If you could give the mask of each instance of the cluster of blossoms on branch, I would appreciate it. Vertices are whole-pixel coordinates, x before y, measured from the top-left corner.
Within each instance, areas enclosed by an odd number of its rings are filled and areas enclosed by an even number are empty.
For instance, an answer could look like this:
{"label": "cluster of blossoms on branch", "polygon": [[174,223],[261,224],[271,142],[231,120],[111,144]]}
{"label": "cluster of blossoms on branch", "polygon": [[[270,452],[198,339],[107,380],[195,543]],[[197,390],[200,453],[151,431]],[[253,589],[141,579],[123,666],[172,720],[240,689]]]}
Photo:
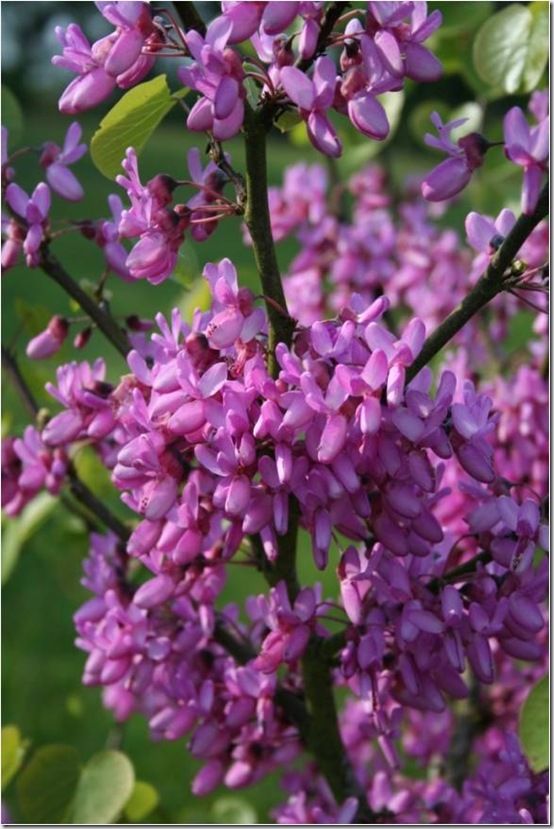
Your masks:
{"label": "cluster of blossoms on branch", "polygon": [[[404,711],[445,712],[447,700],[467,697],[466,666],[486,685],[494,680],[496,658],[541,659],[545,651],[537,636],[545,625],[540,607],[547,590],[547,564],[533,565],[534,547],[547,545],[537,502],[496,472],[494,464],[496,416],[490,416],[491,399],[477,394],[470,382],[457,391],[455,376],[446,370],[433,397],[429,392],[431,373],[425,369],[405,388],[404,373],[420,349],[425,330],[415,319],[397,340],[380,321],[388,303],[383,297],[368,306],[355,294],[337,319],[299,329],[292,349],[278,348],[279,377],[272,379],[264,362],[266,320],[247,289],[239,288],[233,266],[228,260],[205,268],[213,296],[213,307],[188,326],[175,311],[170,324],[158,316],[159,331],[129,354],[130,373],[114,387],[106,382],[103,364],[72,363],[58,370],[58,384],[48,388],[64,409],[41,430],[9,445],[8,489],[12,514],[45,482],[46,469],[63,473],[63,459],[77,443],[96,446],[126,504],[142,518],[126,544],[111,536],[94,536],[83,584],[96,595],[77,614],[78,644],[89,653],[83,681],[105,686],[105,702],[120,720],[139,710],[147,716],[154,738],[176,739],[191,731],[191,753],[205,762],[192,787],[200,795],[222,782],[231,787],[248,785],[299,754],[299,735],[275,704],[277,687],[295,694],[300,682],[299,663],[313,632],[325,642],[333,636],[325,617],[335,605],[316,588],[303,588],[292,605],[282,581],[268,595],[248,600],[246,624],[233,604],[216,609],[231,561],[264,566],[276,560],[278,536],[287,533],[289,504],[296,503],[318,567],[325,569],[330,549],[343,548],[337,571],[347,627],[337,653],[336,681],[358,696],[366,733],[380,745],[381,786],[392,785],[398,763],[395,747]],[[228,624],[253,652],[244,666],[236,663],[218,642],[218,624]],[[451,490],[443,482],[446,466],[455,466],[465,496],[444,525],[437,517]],[[488,555],[468,580],[447,575],[460,563],[484,549]],[[397,817],[405,819],[423,806],[417,786]],[[139,585],[132,576],[135,559],[150,575]],[[512,807],[521,794],[507,791],[501,808]],[[353,542],[344,549],[337,533]],[[285,666],[288,671],[278,683],[277,671]],[[377,788],[369,802],[380,802]]]}
{"label": "cluster of blossoms on branch", "polygon": [[[3,508],[15,517],[42,488],[56,495],[75,475],[73,460],[82,449],[96,452],[129,511],[129,521],[92,534],[82,582],[92,596],[76,613],[77,645],[87,653],[83,682],[103,689],[103,700],[119,722],[142,713],[155,740],[189,738],[189,751],[203,763],[192,784],[195,795],[207,794],[222,783],[233,789],[250,785],[313,750],[306,668],[315,653],[331,686],[350,692],[336,722],[351,780],[348,796],[340,796],[318,754],[282,774],[287,799],[273,814],[278,823],[349,823],[366,814],[382,822],[539,823],[545,820],[546,775],[533,773],[514,734],[524,683],[543,675],[547,661],[544,601],[548,591],[545,512],[548,449],[544,344],[533,340],[525,363],[511,375],[482,378],[482,368],[500,362],[494,341],[504,338],[523,298],[539,313],[545,307],[546,222],[530,230],[483,327],[475,318],[461,330],[435,376],[429,367],[413,370],[429,333],[480,282],[517,221],[507,208],[495,218],[471,212],[466,221],[467,246],[436,221],[443,211],[434,202],[450,199],[466,186],[493,144],[477,133],[451,139],[462,120],[444,124],[433,114],[438,134],[425,140],[449,157],[393,203],[385,171],[371,166],[331,189],[322,166],[295,165],[268,195],[271,222],[266,242],[295,238],[301,247],[283,281],[293,325],[290,339],[272,344],[271,314],[287,312],[266,290],[267,315],[227,258],[204,267],[212,302],[186,322],[178,310],[150,321],[128,316],[125,345],[128,373],[112,379],[103,360],[62,364],[46,389],[61,409],[2,442]],[[161,172],[143,184],[134,148],[128,148],[117,181],[129,200],[109,196],[110,219],[75,221],[72,226],[103,251],[107,269],[128,283],[142,278],[157,286],[173,274],[184,239],[208,240],[221,218],[245,214],[243,183],[219,143],[249,129],[260,113],[272,122],[291,109],[304,121],[315,149],[332,158],[342,153],[334,113],[346,116],[357,130],[375,141],[387,138],[390,126],[379,95],[402,90],[406,80],[431,82],[440,76],[440,64],[424,44],[442,22],[423,2],[375,3],[341,14],[341,4],[313,2],[223,2],[215,20],[182,25],[143,2],[104,2],[95,4],[115,30],[91,45],[77,24],[56,31],[63,50],[53,62],[77,74],[60,98],[60,111],[75,116],[143,79],[160,56],[180,58],[179,79],[197,95],[187,115],[187,128],[209,135],[210,161],[203,167],[199,150],[188,152],[189,178],[179,181]],[[84,194],[70,167],[85,153],[78,124],[71,124],[62,148],[48,141],[38,151],[45,178],[29,196],[15,183],[14,161],[3,135],[2,178],[6,207],[2,264],[9,269],[23,252],[27,266],[49,269],[51,191],[72,202]],[[533,216],[547,167],[548,114],[546,93],[536,92],[529,105],[534,124],[515,106],[504,121],[504,154],[524,171],[522,212]],[[463,712],[478,697],[481,717],[469,739],[480,761],[458,781],[453,767]],[[319,583],[302,587],[282,558],[294,555],[297,526],[303,539],[298,552],[320,571],[336,571],[336,589],[330,597]],[[51,357],[62,347],[72,321],[58,315],[26,346],[29,358]],[[271,585],[240,605],[230,600],[229,577],[237,566],[258,574]],[[417,779],[403,773],[406,756],[438,772]],[[245,243],[259,246],[246,210]],[[176,201],[182,186],[194,190],[188,200]],[[236,201],[223,192],[231,184]]]}

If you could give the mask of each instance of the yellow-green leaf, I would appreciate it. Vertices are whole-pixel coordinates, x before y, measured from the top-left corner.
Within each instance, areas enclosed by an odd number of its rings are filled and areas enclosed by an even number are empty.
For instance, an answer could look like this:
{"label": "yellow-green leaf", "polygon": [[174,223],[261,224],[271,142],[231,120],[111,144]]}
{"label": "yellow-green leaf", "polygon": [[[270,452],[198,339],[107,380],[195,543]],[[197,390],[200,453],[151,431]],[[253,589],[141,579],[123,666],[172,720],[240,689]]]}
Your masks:
{"label": "yellow-green leaf", "polygon": [[12,725],[8,725],[2,728],[1,737],[2,744],[1,749],[1,761],[2,765],[1,776],[1,785],[3,791],[11,781],[19,769],[25,755],[28,745],[28,741],[22,739],[19,727]]}
{"label": "yellow-green leaf", "polygon": [[144,820],[156,807],[159,801],[159,796],[157,791],[150,783],[136,780],[131,796],[125,806],[124,811],[125,816],[129,822],[134,823]]}
{"label": "yellow-green leaf", "polygon": [[67,812],[75,792],[80,772],[78,753],[73,747],[64,745],[52,745],[41,748],[34,754],[29,763],[22,771],[17,782],[17,793],[22,814],[29,823],[50,824],[67,822]]}
{"label": "yellow-green leaf", "polygon": [[121,170],[121,164],[127,148],[132,146],[139,155],[158,125],[175,104],[178,96],[172,96],[167,83],[166,75],[160,75],[149,81],[140,84],[127,92],[101,121],[99,128],[93,136],[90,146],[91,158],[100,172],[108,178],[113,179]]}
{"label": "yellow-green leaf", "polygon": [[540,82],[547,64],[549,52],[549,3],[541,0],[534,0],[528,8],[532,16],[532,24],[529,38],[527,58],[523,73],[523,91],[532,92]]}
{"label": "yellow-green leaf", "polygon": [[512,3],[488,19],[479,30],[474,42],[473,57],[475,67],[482,80],[494,87],[500,86],[507,94],[513,94],[520,88],[529,56],[530,39],[533,26],[533,15],[529,8],[518,3]]}
{"label": "yellow-green leaf", "polygon": [[134,784],[134,771],[130,761],[123,753],[111,750],[107,750],[98,753],[91,758],[81,772],[70,812],[71,824],[106,824],[115,822],[132,793]]}
{"label": "yellow-green leaf", "polygon": [[532,769],[536,772],[544,771],[549,765],[549,678],[547,674],[532,688],[523,705],[520,716],[519,729],[519,735],[523,750]]}

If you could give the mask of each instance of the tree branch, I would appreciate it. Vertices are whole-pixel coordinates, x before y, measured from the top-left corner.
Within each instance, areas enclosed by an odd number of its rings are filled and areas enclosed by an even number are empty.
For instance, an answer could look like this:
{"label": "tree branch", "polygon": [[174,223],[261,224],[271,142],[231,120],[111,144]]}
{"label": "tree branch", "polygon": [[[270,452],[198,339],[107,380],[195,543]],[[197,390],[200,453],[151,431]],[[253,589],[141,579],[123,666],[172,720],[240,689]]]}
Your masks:
{"label": "tree branch", "polygon": [[548,185],[544,185],[533,215],[521,215],[493,258],[484,274],[461,303],[426,340],[420,353],[408,370],[406,376],[406,383],[410,382],[419,372],[464,326],[467,322],[505,288],[506,282],[505,272],[512,263],[516,255],[533,230],[548,213]]}
{"label": "tree branch", "polygon": [[73,298],[125,359],[130,349],[130,344],[125,334],[109,314],[104,311],[80,286],[65,270],[57,258],[52,254],[47,245],[42,245],[40,266],[44,272],[64,290],[67,294]]}
{"label": "tree branch", "polygon": [[204,36],[206,31],[206,25],[197,10],[193,2],[189,2],[189,0],[173,0],[173,5],[184,26],[185,30],[194,29]]}
{"label": "tree branch", "polygon": [[14,386],[20,395],[25,407],[32,418],[34,419],[38,413],[39,407],[30,388],[24,378],[21,372],[18,364],[15,358],[8,348],[2,345],[2,363]]}
{"label": "tree branch", "polygon": [[316,48],[313,55],[309,58],[305,58],[297,62],[297,67],[304,72],[309,68],[314,61],[326,48],[328,39],[333,30],[335,24],[341,15],[350,4],[350,2],[341,2],[331,2],[325,14],[319,34]]}
{"label": "tree branch", "polygon": [[269,322],[269,351],[268,362],[271,373],[275,376],[278,372],[278,365],[275,358],[275,347],[280,341],[290,346],[295,325],[294,321],[289,315],[283,289],[272,235],[267,194],[268,187],[266,153],[266,136],[268,125],[262,112],[256,113],[247,105],[245,116],[244,129],[246,157],[246,174],[247,202],[245,214],[245,220],[252,239],[254,255],[265,297],[272,301],[266,303]]}

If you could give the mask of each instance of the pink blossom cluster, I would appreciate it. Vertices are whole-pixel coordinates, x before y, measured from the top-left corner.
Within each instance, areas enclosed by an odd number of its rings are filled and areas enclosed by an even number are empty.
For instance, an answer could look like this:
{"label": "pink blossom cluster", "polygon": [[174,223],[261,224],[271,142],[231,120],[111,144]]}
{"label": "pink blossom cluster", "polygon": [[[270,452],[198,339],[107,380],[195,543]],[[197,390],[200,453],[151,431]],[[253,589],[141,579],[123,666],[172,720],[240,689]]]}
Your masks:
{"label": "pink blossom cluster", "polygon": [[[471,211],[466,220],[467,247],[463,244],[457,232],[437,220],[432,207],[412,191],[408,181],[404,198],[393,207],[385,172],[377,166],[370,166],[355,174],[343,186],[352,201],[348,210],[336,209],[341,195],[329,186],[326,171],[320,166],[301,163],[286,169],[282,186],[269,189],[272,231],[276,243],[293,236],[301,249],[293,259],[284,278],[284,287],[291,314],[303,324],[309,325],[329,313],[337,313],[355,291],[370,302],[384,293],[391,301],[395,316],[417,314],[429,329],[436,327],[462,300],[468,289],[483,274],[498,246],[513,227],[516,219],[512,211],[504,209],[496,219]],[[491,341],[505,339],[514,315],[527,305],[539,312],[538,317],[546,320],[547,295],[540,274],[548,259],[548,224],[542,221],[527,240],[518,255],[528,268],[517,295],[505,293],[495,299],[487,332],[472,321],[459,333],[456,343],[464,345],[472,368],[490,357]]]}
{"label": "pink blossom cluster", "polygon": [[[312,638],[331,643],[335,634],[327,618],[336,601],[324,599],[319,587],[305,587],[292,596],[281,581],[266,595],[249,597],[244,608],[221,603],[228,567],[239,562],[262,569],[276,560],[278,539],[287,533],[291,502],[310,537],[313,559],[321,570],[335,564],[344,620],[336,652],[335,681],[358,699],[342,714],[345,744],[370,807],[404,823],[429,814],[453,819],[538,815],[535,794],[545,786],[530,774],[516,741],[484,736],[483,762],[460,795],[443,781],[408,782],[398,771],[402,717],[447,716],[447,702],[468,697],[467,668],[486,688],[507,658],[541,662],[545,654],[543,604],[547,591],[547,560],[536,561],[535,550],[548,544],[538,495],[504,476],[510,463],[498,446],[499,414],[491,411],[491,399],[446,369],[432,394],[428,368],[406,386],[405,375],[424,341],[424,324],[414,318],[398,338],[381,321],[389,302],[382,296],[369,304],[355,293],[335,319],[297,328],[292,347],[277,346],[278,376],[273,379],[266,366],[266,318],[249,290],[240,288],[232,262],[224,260],[205,267],[213,298],[210,311],[196,313],[190,326],[175,311],[169,322],[157,315],[158,332],[138,339],[128,359],[130,372],[114,385],[107,382],[103,362],[62,365],[49,392],[63,407],[39,433],[32,429],[23,441],[7,440],[4,451],[9,511],[14,515],[40,487],[59,488],[65,472],[64,459],[80,444],[95,446],[127,506],[141,518],[127,541],[94,534],[82,584],[94,595],[75,615],[79,646],[88,653],[83,682],[104,687],[104,702],[120,720],[141,711],[155,739],[177,739],[189,733],[190,752],[204,763],[193,784],[195,794],[205,794],[221,783],[234,788],[248,785],[295,759],[301,750],[301,733],[286,715],[282,694],[299,695],[299,664]],[[325,783],[308,768],[284,779],[292,798],[275,813],[279,822],[355,820],[356,799],[337,805]],[[450,499],[450,483],[465,490],[466,505],[449,524],[440,506]],[[234,636],[245,654],[243,661],[231,656],[221,640],[222,626]],[[480,557],[474,569],[455,573],[477,553]],[[460,525],[469,542],[459,544],[456,534]]]}
{"label": "pink blossom cluster", "polygon": [[[530,127],[523,111],[518,107],[511,108],[504,118],[504,149],[506,157],[515,164],[523,168],[524,173],[521,204],[523,213],[531,215],[536,206],[548,167],[549,145],[549,96],[546,90],[533,92],[529,104],[529,110],[537,123]],[[439,137],[427,133],[424,138],[427,145],[445,153],[448,157],[428,174],[421,187],[424,198],[430,201],[443,201],[454,197],[468,185],[474,172],[482,166],[486,152],[495,145],[478,133],[470,133],[454,142],[450,134],[467,123],[467,118],[456,119],[445,124],[435,111],[431,117]]]}
{"label": "pink blossom cluster", "polygon": [[[169,17],[173,28],[170,34],[163,18],[167,13],[161,10],[159,17],[153,17],[150,5],[144,2],[104,2],[95,4],[116,30],[91,45],[77,24],[55,30],[63,52],[53,58],[54,64],[77,74],[60,97],[59,106],[63,113],[76,114],[99,104],[118,86],[124,90],[144,79],[158,54],[184,59],[178,71],[181,82],[199,95],[188,115],[187,126],[191,131],[210,132],[216,140],[227,140],[238,133],[244,122],[248,83],[253,84],[260,99],[277,107],[295,110],[306,124],[309,139],[320,152],[335,157],[342,153],[342,145],[329,116],[331,110],[347,117],[357,131],[376,140],[384,140],[390,131],[387,114],[378,96],[402,90],[406,79],[427,82],[439,79],[442,65],[423,44],[441,24],[442,16],[437,10],[428,15],[426,2],[403,2],[385,6],[378,2],[368,2],[363,10],[329,19],[336,27],[322,43],[319,39],[331,10],[321,2],[222,2],[222,13],[210,22],[204,34],[193,27],[185,31]],[[334,46],[341,47],[339,66],[323,50]],[[238,47],[248,41],[255,56],[244,56]]]}

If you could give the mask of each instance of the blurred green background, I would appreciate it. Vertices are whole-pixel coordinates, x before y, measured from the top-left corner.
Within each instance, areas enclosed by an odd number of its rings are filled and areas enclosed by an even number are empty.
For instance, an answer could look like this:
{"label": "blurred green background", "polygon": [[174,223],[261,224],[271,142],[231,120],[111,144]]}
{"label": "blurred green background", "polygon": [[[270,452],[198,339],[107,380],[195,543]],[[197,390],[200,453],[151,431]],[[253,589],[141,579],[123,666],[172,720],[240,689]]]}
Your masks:
{"label": "blurred green background", "polygon": [[[83,760],[117,738],[132,760],[138,778],[152,784],[159,792],[161,804],[149,820],[172,823],[217,822],[219,813],[212,808],[222,793],[198,802],[189,795],[189,782],[198,765],[188,756],[185,743],[151,743],[143,718],[134,717],[116,734],[110,714],[102,708],[99,689],[83,689],[79,683],[85,656],[73,647],[72,615],[87,596],[79,584],[81,561],[88,546],[82,523],[59,505],[23,544],[15,532],[3,595],[3,723],[15,723],[34,748],[50,743],[67,743],[77,748]],[[525,104],[526,97],[508,96],[486,85],[476,74],[470,55],[475,33],[486,19],[509,3],[430,3],[445,12],[445,26],[434,39],[433,49],[445,63],[446,75],[439,83],[424,85],[407,84],[398,126],[391,140],[384,147],[344,131],[346,148],[340,172],[349,173],[373,160],[386,166],[398,187],[406,175],[426,171],[441,159],[424,148],[421,135],[429,128],[428,114],[436,107],[445,115],[463,110],[492,141],[501,137],[501,117],[511,104]],[[10,152],[22,145],[38,146],[45,140],[61,141],[70,121],[57,113],[56,99],[70,76],[50,66],[49,59],[57,50],[52,26],[79,20],[92,38],[102,35],[102,22],[92,3],[6,2],[2,4],[4,69],[3,121],[11,127]],[[5,275],[2,285],[2,342],[17,349],[22,371],[43,405],[50,405],[42,385],[52,377],[59,361],[105,357],[112,379],[124,369],[113,349],[95,333],[86,349],[78,355],[68,344],[56,358],[38,363],[27,360],[23,350],[28,339],[42,329],[53,313],[73,313],[64,294],[41,272],[17,267]],[[179,266],[180,276],[155,288],[142,281],[129,286],[112,275],[108,281],[115,316],[133,313],[149,317],[179,305],[188,315],[206,294],[200,275],[204,263],[227,256],[235,262],[242,283],[259,290],[251,251],[243,246],[239,218],[223,222],[203,246],[186,241]],[[469,208],[496,214],[502,206],[517,206],[519,175],[496,150],[460,200],[440,220],[463,233],[463,219]],[[203,138],[186,132],[183,113],[177,107],[159,128],[139,159],[144,181],[159,171],[186,178],[186,151],[194,145],[203,149]],[[53,218],[96,218],[107,215],[107,195],[120,189],[98,172],[88,156],[74,168],[86,191],[85,201],[73,206],[55,199]],[[77,233],[68,233],[54,243],[54,250],[71,275],[79,281],[97,282],[104,264],[100,252]],[[302,160],[325,163],[296,130],[291,134],[272,133],[268,151],[270,183],[280,183],[286,165]],[[276,778],[269,778],[252,790],[231,796],[248,804],[239,815],[261,823],[269,820],[269,809],[282,798]],[[4,378],[3,432],[20,433],[28,420],[9,382]],[[81,465],[83,474],[95,491],[124,516],[125,512],[101,468],[85,457]],[[238,567],[231,575],[225,598],[236,601],[264,586],[255,575]],[[41,177],[35,157],[29,155],[17,163],[17,181],[29,192]],[[116,98],[80,119],[87,143]],[[240,138],[226,144],[237,170],[244,169]],[[293,241],[280,244],[278,254],[283,271],[297,249]],[[314,580],[311,558],[304,542],[301,559],[306,579]],[[6,800],[15,819],[20,816],[13,784],[6,791]],[[326,575],[326,592],[334,591],[333,568]],[[201,12],[209,17],[217,4],[203,3]],[[178,88],[166,60],[164,67],[173,89]],[[20,101],[21,121],[12,97]]]}

